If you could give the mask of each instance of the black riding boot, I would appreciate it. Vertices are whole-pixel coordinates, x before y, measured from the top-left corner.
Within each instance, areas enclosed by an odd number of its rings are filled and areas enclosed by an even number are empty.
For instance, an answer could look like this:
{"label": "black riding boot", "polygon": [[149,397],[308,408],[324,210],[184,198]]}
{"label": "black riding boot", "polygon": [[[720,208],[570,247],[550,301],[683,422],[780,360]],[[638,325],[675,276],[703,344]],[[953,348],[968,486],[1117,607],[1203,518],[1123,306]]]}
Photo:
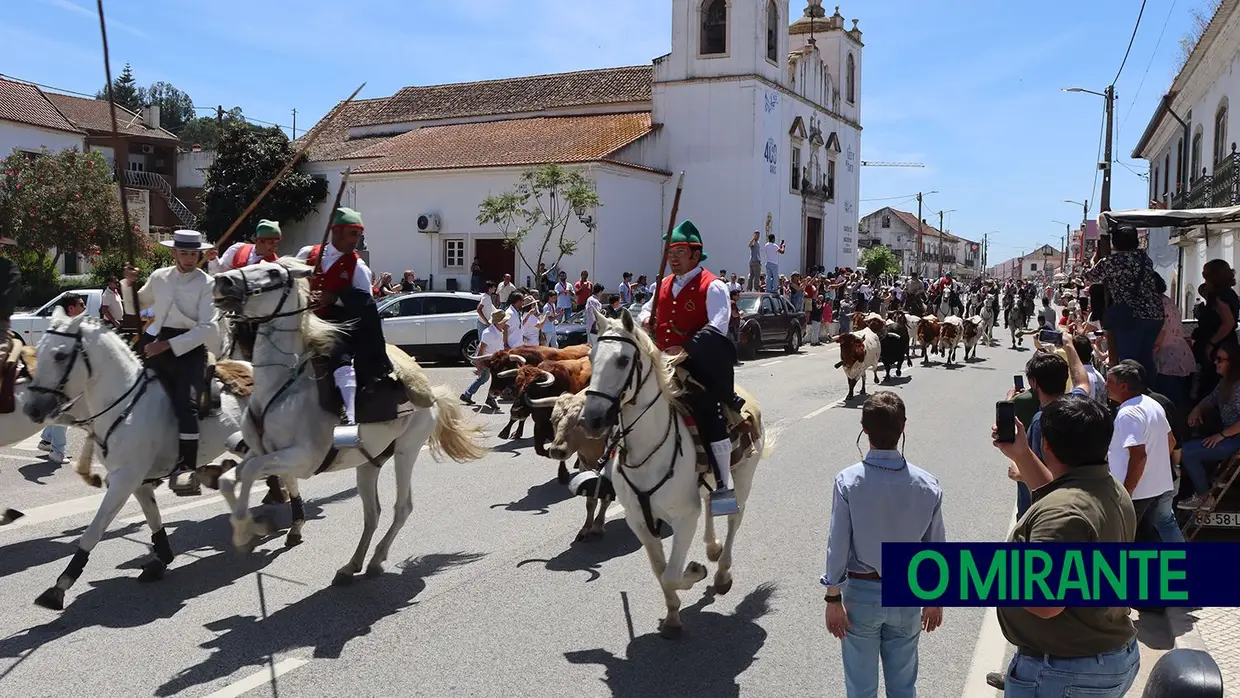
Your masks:
{"label": "black riding boot", "polygon": [[201,490],[200,485],[196,472],[198,449],[198,439],[180,439],[179,444],[179,451],[177,463],[168,478],[169,489],[179,496],[194,496],[200,494]]}

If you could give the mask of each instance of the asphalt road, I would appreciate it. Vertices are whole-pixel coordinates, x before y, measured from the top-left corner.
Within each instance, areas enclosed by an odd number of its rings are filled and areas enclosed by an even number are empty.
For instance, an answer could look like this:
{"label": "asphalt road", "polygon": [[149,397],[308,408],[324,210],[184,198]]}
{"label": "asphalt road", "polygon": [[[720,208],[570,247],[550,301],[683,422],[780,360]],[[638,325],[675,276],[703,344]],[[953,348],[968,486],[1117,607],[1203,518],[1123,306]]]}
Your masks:
{"label": "asphalt road", "polygon": [[[45,696],[494,696],[843,696],[839,643],[825,633],[821,585],[832,479],[840,469],[858,460],[859,406],[840,404],[846,389],[834,346],[806,348],[797,356],[770,353],[738,370],[738,380],[759,397],[775,448],[761,465],[735,550],[734,587],[726,597],[706,595],[704,584],[682,595],[685,638],[674,643],[660,638],[655,629],[664,605],[647,560],[615,507],[602,542],[574,543],[585,506],[555,481],[555,463],[535,456],[529,441],[504,443],[490,436],[491,454],[472,464],[435,463],[424,451],[414,475],[414,513],[394,546],[387,574],[337,589],[328,583],[355,546],[362,522],[351,473],[328,474],[303,483],[309,519],[302,546],[287,550],[275,535],[246,557],[231,548],[228,518],[217,495],[181,500],[161,488],[159,499],[177,558],[162,583],[139,585],[136,568],[148,557],[150,535],[135,504],[128,505],[96,550],[60,614],[32,605],[63,569],[96,505],[99,491],[86,488],[68,469],[43,463],[30,442],[0,451],[2,502],[26,510],[28,518],[0,530],[0,695]],[[1015,490],[989,437],[995,403],[1029,354],[994,346],[966,367],[917,366],[884,387],[902,395],[908,406],[906,456],[938,477],[945,491],[945,520],[950,540],[1002,540],[1010,523]],[[926,696],[987,695],[978,677],[1001,663],[1005,646],[981,609],[948,609],[942,629],[922,638],[919,691]],[[432,378],[460,391],[473,377],[466,367],[431,367]],[[393,499],[391,475],[380,476],[386,528]],[[506,423],[503,415],[476,415],[492,436]],[[275,507],[271,516],[286,526],[288,510]],[[699,542],[690,557],[707,563]]]}

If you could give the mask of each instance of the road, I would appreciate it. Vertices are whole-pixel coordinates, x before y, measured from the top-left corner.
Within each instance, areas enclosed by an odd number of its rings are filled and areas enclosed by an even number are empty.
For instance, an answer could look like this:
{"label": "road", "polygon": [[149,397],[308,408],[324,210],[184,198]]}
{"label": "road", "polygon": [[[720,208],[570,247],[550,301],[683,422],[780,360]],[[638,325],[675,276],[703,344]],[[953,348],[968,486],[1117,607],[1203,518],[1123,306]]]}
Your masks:
{"label": "road", "polygon": [[[490,695],[553,696],[843,696],[839,645],[823,628],[822,575],[833,475],[858,459],[859,409],[841,404],[846,388],[835,346],[806,348],[799,355],[767,354],[737,370],[739,380],[760,398],[774,449],[760,467],[735,552],[735,585],[726,597],[705,596],[703,584],[682,595],[685,638],[669,643],[655,632],[664,604],[647,562],[617,509],[601,542],[574,543],[584,506],[555,481],[555,464],[534,455],[529,442],[502,443],[493,436],[506,422],[502,415],[477,415],[494,450],[481,461],[463,465],[420,459],[414,475],[414,513],[393,548],[388,574],[338,589],[328,583],[355,546],[362,522],[351,473],[328,474],[303,483],[308,515],[304,545],[288,549],[274,536],[246,557],[231,549],[229,520],[217,495],[183,500],[160,488],[160,501],[177,558],[164,581],[149,586],[136,583],[137,568],[148,556],[150,535],[135,504],[128,505],[94,553],[60,614],[31,603],[62,571],[99,498],[65,467],[49,467],[29,442],[0,451],[0,480],[4,503],[24,509],[28,517],[0,530],[0,694],[32,696],[457,696]],[[938,477],[945,491],[944,515],[950,540],[1002,540],[1010,523],[1015,489],[989,439],[994,401],[1004,394],[1029,352],[981,347],[977,362],[964,367],[916,366],[886,387],[902,395],[908,406],[906,456]],[[942,629],[922,637],[919,689],[927,696],[989,695],[980,677],[1003,662],[1004,642],[981,609],[948,609]],[[472,377],[466,367],[431,367],[432,379],[460,391]],[[390,474],[380,477],[386,528],[394,495]],[[288,510],[276,508],[272,516],[287,526]],[[690,558],[707,562],[699,542]]]}

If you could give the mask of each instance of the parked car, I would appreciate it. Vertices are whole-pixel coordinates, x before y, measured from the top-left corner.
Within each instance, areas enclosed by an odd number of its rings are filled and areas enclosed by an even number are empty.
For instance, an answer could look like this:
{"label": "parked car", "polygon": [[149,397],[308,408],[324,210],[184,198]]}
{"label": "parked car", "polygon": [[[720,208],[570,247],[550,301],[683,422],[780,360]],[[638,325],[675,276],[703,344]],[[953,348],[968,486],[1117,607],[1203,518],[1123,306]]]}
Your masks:
{"label": "parked car", "polygon": [[388,342],[417,357],[465,359],[476,353],[479,339],[477,325],[479,318],[476,311],[482,295],[462,292],[435,292],[431,291],[392,295],[379,300],[378,311],[383,323],[385,337]]}
{"label": "parked car", "polygon": [[584,310],[578,310],[568,314],[566,318],[557,325],[556,331],[558,344],[560,348],[588,343],[584,315]]}
{"label": "parked car", "polygon": [[61,293],[36,310],[23,313],[14,313],[11,317],[11,329],[19,334],[26,343],[33,345],[38,343],[49,326],[52,313],[65,295],[69,293],[75,293],[84,297],[87,303],[86,313],[93,317],[100,317],[102,289],[76,289]]}
{"label": "parked car", "polygon": [[783,347],[790,354],[799,350],[807,323],[807,313],[795,308],[788,299],[780,295],[762,292],[742,292],[737,300],[737,305],[742,317],[739,332],[738,357],[747,360],[755,359],[760,350]]}

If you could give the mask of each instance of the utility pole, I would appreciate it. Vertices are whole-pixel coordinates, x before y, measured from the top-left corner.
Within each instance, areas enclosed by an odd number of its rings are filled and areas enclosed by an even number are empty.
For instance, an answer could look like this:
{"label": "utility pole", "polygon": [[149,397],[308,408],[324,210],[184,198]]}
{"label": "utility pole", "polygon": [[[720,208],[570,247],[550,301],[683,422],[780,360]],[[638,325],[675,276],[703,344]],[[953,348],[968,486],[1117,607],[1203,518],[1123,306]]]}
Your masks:
{"label": "utility pole", "polygon": [[1100,212],[1106,212],[1111,210],[1111,182],[1113,113],[1114,109],[1114,85],[1109,85],[1105,91],[1105,116],[1106,120],[1105,131],[1105,146],[1101,197]]}
{"label": "utility pole", "polygon": [[920,191],[916,197],[918,205],[918,237],[917,260],[917,271],[924,279],[925,271],[923,262],[924,230],[923,232],[922,203],[923,196]]}
{"label": "utility pole", "polygon": [[292,112],[292,134],[290,140],[296,140],[296,123],[297,109],[293,107]]}
{"label": "utility pole", "polygon": [[1066,267],[1066,247],[1067,235],[1061,237],[1061,270]]}
{"label": "utility pole", "polygon": [[938,261],[937,277],[942,279],[943,271],[943,247],[944,243],[943,236],[944,232],[943,227],[944,211],[940,210],[938,213],[940,225],[938,229],[940,233],[939,240],[936,249],[936,254]]}
{"label": "utility pole", "polygon": [[222,128],[223,124],[223,110],[222,105],[217,105],[217,125]]}

